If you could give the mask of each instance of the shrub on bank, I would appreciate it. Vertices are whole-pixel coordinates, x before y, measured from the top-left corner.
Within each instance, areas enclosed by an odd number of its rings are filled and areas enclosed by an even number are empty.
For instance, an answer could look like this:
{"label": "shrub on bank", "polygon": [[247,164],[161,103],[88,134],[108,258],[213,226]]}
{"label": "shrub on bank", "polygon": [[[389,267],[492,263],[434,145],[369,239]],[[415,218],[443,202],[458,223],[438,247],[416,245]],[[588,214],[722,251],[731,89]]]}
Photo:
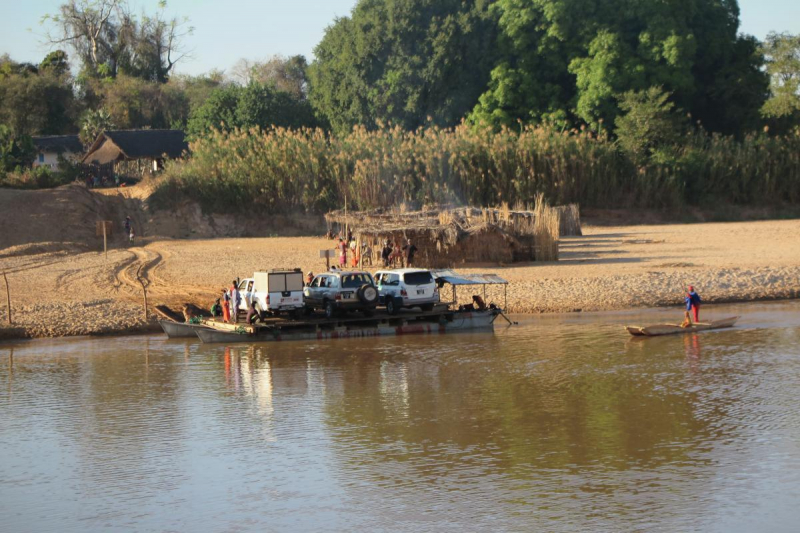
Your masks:
{"label": "shrub on bank", "polygon": [[322,212],[342,206],[346,197],[349,208],[364,210],[390,206],[456,202],[473,205],[530,204],[541,191],[552,204],[578,203],[588,207],[614,208],[631,207],[663,207],[717,203],[775,205],[800,201],[800,132],[773,138],[764,133],[749,135],[740,140],[696,130],[688,135],[680,144],[661,151],[644,162],[634,163],[611,138],[584,130],[562,131],[548,125],[523,127],[519,132],[508,129],[495,131],[462,125],[452,129],[428,128],[411,131],[385,126],[371,132],[359,127],[346,136],[331,136],[319,129],[288,129],[216,131],[191,143],[192,158],[170,163],[153,200],[166,206],[179,196],[194,199],[210,211],[254,211],[268,213],[299,211]]}

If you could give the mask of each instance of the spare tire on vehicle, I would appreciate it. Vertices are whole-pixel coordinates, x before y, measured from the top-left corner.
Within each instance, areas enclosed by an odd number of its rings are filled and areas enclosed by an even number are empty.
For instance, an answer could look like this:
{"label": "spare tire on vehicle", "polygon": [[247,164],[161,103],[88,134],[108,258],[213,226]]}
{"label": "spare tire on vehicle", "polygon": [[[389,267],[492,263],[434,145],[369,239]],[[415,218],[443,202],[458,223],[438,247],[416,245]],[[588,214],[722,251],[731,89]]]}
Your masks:
{"label": "spare tire on vehicle", "polygon": [[361,286],[358,290],[357,295],[360,301],[365,304],[370,305],[376,304],[378,299],[378,292],[376,288],[368,284],[366,284]]}

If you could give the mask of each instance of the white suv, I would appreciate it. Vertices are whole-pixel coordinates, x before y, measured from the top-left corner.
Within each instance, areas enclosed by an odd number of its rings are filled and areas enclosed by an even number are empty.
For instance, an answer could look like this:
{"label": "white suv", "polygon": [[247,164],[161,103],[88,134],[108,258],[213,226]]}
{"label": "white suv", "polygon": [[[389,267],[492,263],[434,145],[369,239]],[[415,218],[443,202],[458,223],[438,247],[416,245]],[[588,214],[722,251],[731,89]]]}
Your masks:
{"label": "white suv", "polygon": [[406,268],[384,271],[377,271],[376,276],[380,303],[386,306],[387,311],[391,314],[395,314],[398,310],[404,307],[420,307],[424,311],[431,311],[440,300],[438,287],[430,271],[423,269]]}
{"label": "white suv", "polygon": [[247,311],[252,302],[256,301],[256,308],[263,317],[269,314],[287,313],[296,315],[304,310],[303,288],[303,274],[299,268],[292,270],[272,270],[267,273],[258,272],[251,278],[245,279],[240,282],[239,289],[242,298],[239,309]]}

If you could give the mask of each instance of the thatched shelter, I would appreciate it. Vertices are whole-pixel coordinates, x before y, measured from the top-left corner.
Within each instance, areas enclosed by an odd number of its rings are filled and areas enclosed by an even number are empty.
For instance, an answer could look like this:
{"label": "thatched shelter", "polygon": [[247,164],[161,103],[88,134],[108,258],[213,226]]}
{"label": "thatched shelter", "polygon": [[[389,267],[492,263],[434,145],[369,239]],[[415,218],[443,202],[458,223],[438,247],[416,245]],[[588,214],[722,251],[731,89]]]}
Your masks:
{"label": "thatched shelter", "polygon": [[[402,247],[410,238],[418,250],[416,257],[417,265],[432,268],[445,268],[472,263],[505,263],[535,261],[556,261],[558,257],[559,234],[563,228],[561,212],[578,214],[577,207],[551,208],[540,198],[534,211],[512,211],[506,206],[495,209],[481,209],[470,207],[443,207],[411,212],[380,210],[365,212],[334,211],[327,214],[326,219],[331,234],[343,234],[349,230],[360,244],[370,247],[372,264],[379,264],[385,241]],[[577,218],[577,231],[580,232],[580,222]],[[574,223],[568,230],[575,231]]]}
{"label": "thatched shelter", "polygon": [[521,260],[532,260],[533,247],[523,247],[518,240],[496,225],[486,224],[465,228],[455,223],[444,225],[425,225],[419,224],[406,226],[386,225],[356,226],[353,230],[354,239],[361,244],[366,244],[371,250],[372,265],[381,264],[381,252],[386,242],[403,247],[410,239],[418,250],[415,256],[415,265],[430,268],[448,268],[467,263],[508,263]]}
{"label": "thatched shelter", "polygon": [[559,237],[582,235],[579,206],[575,204],[549,207],[540,198],[533,209],[520,209],[512,210],[506,205],[496,208],[456,207],[448,205],[429,207],[419,211],[398,211],[386,209],[377,209],[372,211],[348,212],[341,210],[332,211],[325,215],[329,228],[335,232],[347,226],[353,228],[368,226],[413,226],[422,225],[429,226],[444,225],[454,222],[465,228],[483,224],[493,224],[503,227],[507,233],[516,236],[534,233],[537,224],[536,215],[538,210],[559,218]]}

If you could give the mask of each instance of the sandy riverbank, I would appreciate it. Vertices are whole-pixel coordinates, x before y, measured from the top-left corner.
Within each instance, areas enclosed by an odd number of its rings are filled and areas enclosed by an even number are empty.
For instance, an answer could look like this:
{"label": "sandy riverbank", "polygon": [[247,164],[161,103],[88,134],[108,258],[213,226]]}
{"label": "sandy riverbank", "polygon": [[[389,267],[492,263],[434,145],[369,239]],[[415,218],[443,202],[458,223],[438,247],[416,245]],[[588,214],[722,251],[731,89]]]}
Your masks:
{"label": "sandy riverbank", "polygon": [[[680,304],[683,284],[695,284],[707,303],[800,297],[800,220],[706,224],[608,227],[584,227],[585,236],[563,239],[559,263],[466,266],[465,271],[497,273],[510,281],[507,294],[509,313],[593,311]],[[12,295],[13,328],[1,326],[0,337],[33,337],[133,332],[153,327],[143,319],[141,287],[136,278],[137,272],[148,284],[149,303],[177,305],[188,301],[206,307],[219,290],[237,276],[246,277],[258,270],[296,266],[317,272],[325,267],[317,251],[332,245],[330,241],[314,238],[277,237],[200,240],[145,240],[136,247],[111,250],[106,260],[102,254],[79,247],[55,244],[0,250],[0,269],[8,272]],[[503,289],[489,289],[488,299],[503,305]],[[5,322],[6,306],[0,303],[0,318]],[[710,305],[704,312],[714,312]]]}

